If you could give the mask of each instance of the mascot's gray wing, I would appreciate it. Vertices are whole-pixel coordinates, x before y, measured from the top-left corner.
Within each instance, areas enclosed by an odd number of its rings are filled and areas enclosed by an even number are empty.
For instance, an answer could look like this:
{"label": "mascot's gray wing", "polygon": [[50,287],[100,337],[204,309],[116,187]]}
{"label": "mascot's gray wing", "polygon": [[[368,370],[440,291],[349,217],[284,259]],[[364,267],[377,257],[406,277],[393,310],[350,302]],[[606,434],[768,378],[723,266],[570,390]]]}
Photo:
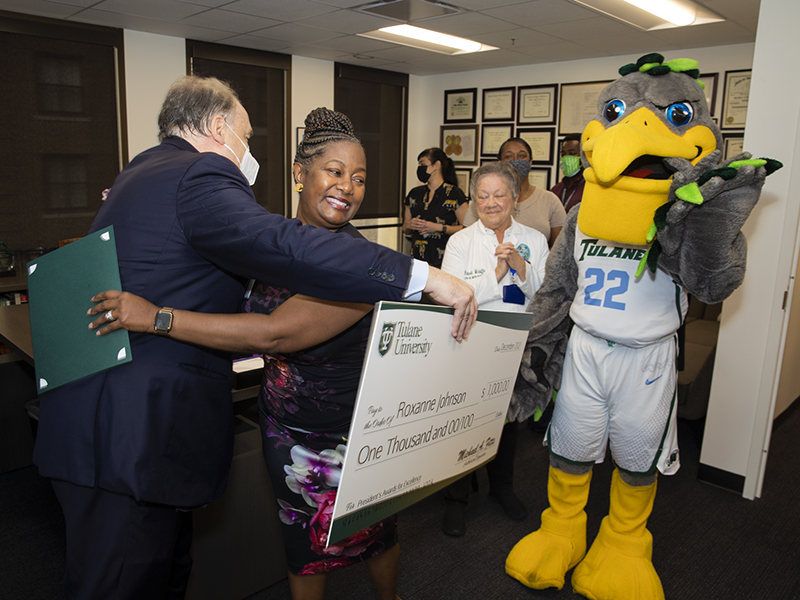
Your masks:
{"label": "mascot's gray wing", "polygon": [[514,389],[508,415],[509,420],[523,421],[535,413],[537,409],[543,410],[551,399],[553,387],[559,387],[569,331],[572,323],[568,313],[577,290],[578,268],[574,258],[574,244],[578,207],[570,211],[567,220],[552,249],[546,263],[545,276],[543,283],[530,302],[527,311],[533,314],[533,320]]}
{"label": "mascot's gray wing", "polygon": [[750,154],[744,154],[718,165],[719,151],[715,151],[694,166],[684,159],[666,159],[678,171],[674,174],[668,202],[657,211],[654,221],[657,230],[656,239],[661,247],[657,265],[671,275],[676,282],[705,303],[717,303],[728,297],[741,283],[745,272],[747,247],[745,238],[740,230],[757,202],[766,176],[783,165],[769,159],[750,160]]}

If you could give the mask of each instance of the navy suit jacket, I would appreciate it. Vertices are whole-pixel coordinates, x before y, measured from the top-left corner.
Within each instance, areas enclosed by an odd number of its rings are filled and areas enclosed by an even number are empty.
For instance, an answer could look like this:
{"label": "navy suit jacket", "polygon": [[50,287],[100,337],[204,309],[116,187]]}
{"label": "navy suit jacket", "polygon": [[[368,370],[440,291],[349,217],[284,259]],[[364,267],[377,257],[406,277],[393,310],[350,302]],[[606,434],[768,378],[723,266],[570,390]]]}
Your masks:
{"label": "navy suit jacket", "polygon": [[[137,156],[118,176],[90,231],[114,225],[122,287],[158,305],[211,313],[236,313],[248,278],[272,282],[301,293],[329,299],[366,302],[401,299],[408,283],[411,258],[368,242],[318,229],[270,213],[257,204],[244,176],[231,161],[214,153],[199,153],[183,139],[172,137]],[[34,459],[43,476],[129,495],[139,500],[185,507],[198,506],[218,499],[224,491],[232,456],[233,428],[230,355],[159,336],[131,333],[132,362],[83,379],[43,395]]]}

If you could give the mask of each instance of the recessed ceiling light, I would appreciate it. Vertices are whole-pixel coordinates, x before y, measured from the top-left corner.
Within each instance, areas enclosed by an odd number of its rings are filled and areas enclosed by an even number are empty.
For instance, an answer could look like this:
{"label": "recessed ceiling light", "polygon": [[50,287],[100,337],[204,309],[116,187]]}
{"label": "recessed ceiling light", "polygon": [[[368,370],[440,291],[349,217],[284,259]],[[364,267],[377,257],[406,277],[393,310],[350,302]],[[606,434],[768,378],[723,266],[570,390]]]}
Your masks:
{"label": "recessed ceiling light", "polygon": [[648,31],[692,25],[697,25],[725,21],[722,17],[691,0],[572,0],[577,3],[629,24]]}
{"label": "recessed ceiling light", "polygon": [[393,26],[358,34],[360,36],[395,43],[412,47],[451,55],[455,55],[486,51],[498,49],[497,47],[486,45],[479,42],[405,24]]}
{"label": "recessed ceiling light", "polygon": [[628,3],[648,12],[677,26],[686,26],[691,25],[695,20],[697,11],[672,0],[624,0]]}

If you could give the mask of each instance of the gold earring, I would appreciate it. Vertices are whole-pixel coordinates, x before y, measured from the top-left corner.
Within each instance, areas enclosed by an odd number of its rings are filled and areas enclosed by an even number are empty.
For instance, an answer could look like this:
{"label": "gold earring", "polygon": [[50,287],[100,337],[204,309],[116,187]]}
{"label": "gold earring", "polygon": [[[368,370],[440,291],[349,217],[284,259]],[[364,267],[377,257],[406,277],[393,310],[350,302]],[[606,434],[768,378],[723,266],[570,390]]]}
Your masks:
{"label": "gold earring", "polygon": [[303,190],[303,184],[299,182],[297,182],[294,187],[294,191],[301,193]]}

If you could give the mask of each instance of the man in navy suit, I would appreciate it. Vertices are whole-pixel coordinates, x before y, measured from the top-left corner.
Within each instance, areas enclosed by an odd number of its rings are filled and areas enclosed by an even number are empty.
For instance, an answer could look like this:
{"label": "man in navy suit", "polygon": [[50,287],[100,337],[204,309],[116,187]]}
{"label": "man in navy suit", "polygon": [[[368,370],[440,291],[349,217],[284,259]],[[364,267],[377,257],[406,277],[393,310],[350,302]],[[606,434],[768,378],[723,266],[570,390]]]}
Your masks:
{"label": "man in navy suit", "polygon": [[[367,302],[404,299],[426,290],[440,303],[456,306],[453,333],[459,340],[473,323],[477,309],[470,286],[410,258],[368,242],[310,227],[268,213],[256,203],[248,183],[254,182],[257,166],[246,143],[252,133],[248,116],[232,89],[215,79],[189,76],[172,85],[159,116],[161,144],[137,156],[118,176],[90,231],[114,226],[123,289],[163,306],[212,313],[236,312],[248,278],[271,281],[304,294],[335,300]],[[191,509],[218,500],[225,490],[233,449],[233,423],[230,390],[230,357],[221,352],[175,341],[165,336],[130,334],[133,362],[61,387],[43,396],[34,459],[42,475],[50,478],[64,513],[67,531],[67,563],[65,587],[68,598],[160,599],[183,598],[191,566]],[[168,332],[171,321],[168,308],[154,324],[156,331]]]}

